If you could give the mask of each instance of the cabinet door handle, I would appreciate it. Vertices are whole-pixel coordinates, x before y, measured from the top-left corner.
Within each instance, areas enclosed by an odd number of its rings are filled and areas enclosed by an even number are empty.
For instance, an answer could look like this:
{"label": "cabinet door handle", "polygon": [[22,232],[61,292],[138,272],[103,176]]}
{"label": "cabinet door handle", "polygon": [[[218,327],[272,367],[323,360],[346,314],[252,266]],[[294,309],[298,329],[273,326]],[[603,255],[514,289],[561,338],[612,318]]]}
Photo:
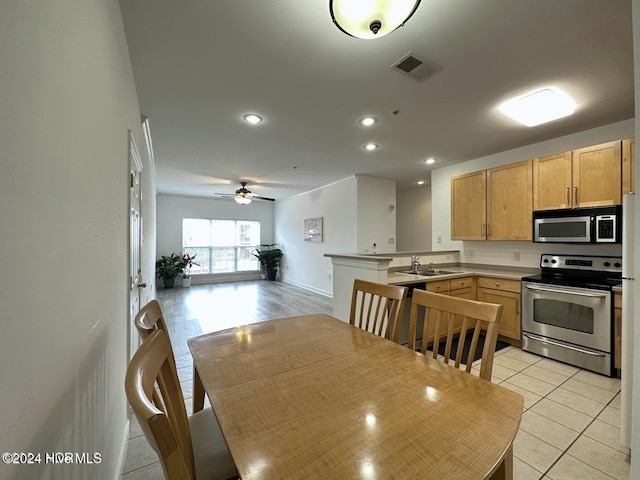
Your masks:
{"label": "cabinet door handle", "polygon": [[496,287],[499,287],[500,285],[497,281],[496,283]]}
{"label": "cabinet door handle", "polygon": [[574,186],[574,206],[578,206],[579,202],[578,197],[578,186]]}
{"label": "cabinet door handle", "polygon": [[569,206],[571,205],[570,194],[570,188],[568,185],[566,188],[566,202],[567,206]]}
{"label": "cabinet door handle", "polygon": [[481,236],[486,236],[486,224],[482,224],[481,232]]}

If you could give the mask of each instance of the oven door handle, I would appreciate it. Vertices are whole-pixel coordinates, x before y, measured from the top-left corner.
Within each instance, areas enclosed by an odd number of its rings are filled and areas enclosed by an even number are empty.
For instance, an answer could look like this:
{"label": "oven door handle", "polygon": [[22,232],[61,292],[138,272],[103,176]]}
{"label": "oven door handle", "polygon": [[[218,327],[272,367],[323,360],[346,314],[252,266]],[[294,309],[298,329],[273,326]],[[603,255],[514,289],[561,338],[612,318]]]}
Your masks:
{"label": "oven door handle", "polygon": [[561,343],[555,342],[551,340],[535,336],[528,333],[523,333],[523,336],[538,341],[542,343],[560,347],[572,350],[593,356],[603,357],[606,355],[603,353],[598,353],[586,350],[568,345]]}
{"label": "oven door handle", "polygon": [[595,298],[607,298],[607,295],[603,294],[597,294],[581,292],[572,291],[548,288],[535,286],[525,285],[525,288],[531,290],[548,292],[565,294]]}

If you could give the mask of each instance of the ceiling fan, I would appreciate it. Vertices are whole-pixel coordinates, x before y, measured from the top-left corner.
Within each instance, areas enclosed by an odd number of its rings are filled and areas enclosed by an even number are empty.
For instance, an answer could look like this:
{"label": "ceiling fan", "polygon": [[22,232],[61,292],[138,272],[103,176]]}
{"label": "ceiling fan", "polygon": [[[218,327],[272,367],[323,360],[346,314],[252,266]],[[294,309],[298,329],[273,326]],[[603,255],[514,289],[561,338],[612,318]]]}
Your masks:
{"label": "ceiling fan", "polygon": [[272,202],[276,200],[273,198],[265,197],[253,194],[251,191],[246,188],[247,182],[240,182],[241,188],[237,189],[234,194],[220,193],[215,193],[216,196],[223,198],[233,198],[238,203],[243,205],[251,203],[253,199]]}

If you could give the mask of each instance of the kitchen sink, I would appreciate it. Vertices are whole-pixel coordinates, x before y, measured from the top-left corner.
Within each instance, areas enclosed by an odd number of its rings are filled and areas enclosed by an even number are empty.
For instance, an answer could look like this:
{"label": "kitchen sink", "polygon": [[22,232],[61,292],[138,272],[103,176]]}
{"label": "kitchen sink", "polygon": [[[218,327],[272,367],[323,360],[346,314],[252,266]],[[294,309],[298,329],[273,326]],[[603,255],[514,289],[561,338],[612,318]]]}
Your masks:
{"label": "kitchen sink", "polygon": [[431,270],[424,270],[416,272],[412,271],[406,271],[401,273],[403,273],[424,276],[434,276],[450,274],[455,274],[462,273],[464,272],[455,271],[451,271],[439,269],[435,269]]}

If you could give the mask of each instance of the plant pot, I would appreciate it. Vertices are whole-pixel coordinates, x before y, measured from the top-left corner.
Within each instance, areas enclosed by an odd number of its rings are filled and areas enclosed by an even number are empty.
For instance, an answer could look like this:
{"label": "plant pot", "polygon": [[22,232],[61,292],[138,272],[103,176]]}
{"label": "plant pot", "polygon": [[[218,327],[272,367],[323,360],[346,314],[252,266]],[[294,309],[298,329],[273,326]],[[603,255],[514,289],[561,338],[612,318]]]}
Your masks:
{"label": "plant pot", "polygon": [[183,289],[184,288],[189,288],[191,285],[191,277],[183,277],[181,281]]}
{"label": "plant pot", "polygon": [[267,269],[267,280],[271,281],[275,281],[276,280],[277,270],[278,269]]}
{"label": "plant pot", "polygon": [[175,278],[165,278],[163,279],[164,283],[164,288],[173,288],[174,286]]}

